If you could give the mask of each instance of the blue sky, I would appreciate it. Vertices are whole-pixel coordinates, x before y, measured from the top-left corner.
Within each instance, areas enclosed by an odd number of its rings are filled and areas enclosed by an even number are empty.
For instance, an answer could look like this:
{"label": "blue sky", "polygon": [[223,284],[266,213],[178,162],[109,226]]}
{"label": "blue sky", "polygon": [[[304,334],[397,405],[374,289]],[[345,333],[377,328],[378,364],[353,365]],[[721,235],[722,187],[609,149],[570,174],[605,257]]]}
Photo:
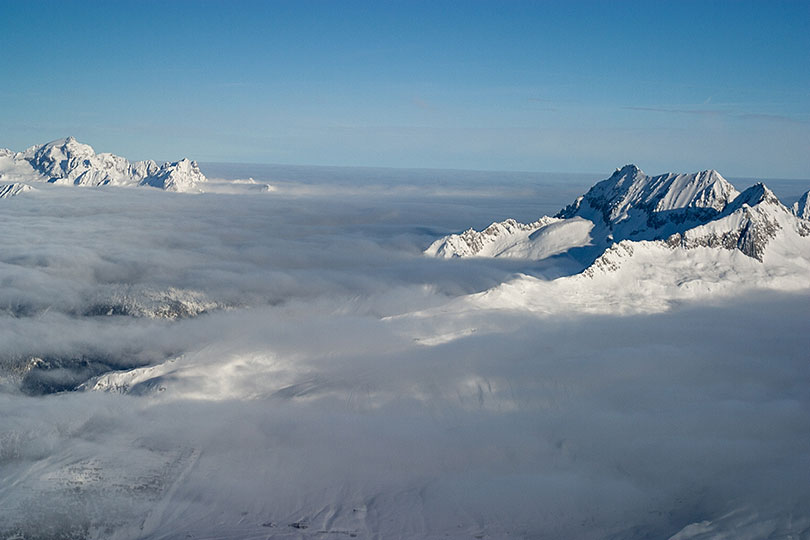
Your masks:
{"label": "blue sky", "polygon": [[176,159],[182,156],[205,161],[585,172],[605,172],[632,161],[650,173],[717,169],[727,176],[810,178],[810,2],[530,2],[510,1],[354,2],[324,1],[18,2],[0,0],[0,97],[5,107],[0,119],[0,147],[18,149],[71,134],[95,147],[134,159]]}

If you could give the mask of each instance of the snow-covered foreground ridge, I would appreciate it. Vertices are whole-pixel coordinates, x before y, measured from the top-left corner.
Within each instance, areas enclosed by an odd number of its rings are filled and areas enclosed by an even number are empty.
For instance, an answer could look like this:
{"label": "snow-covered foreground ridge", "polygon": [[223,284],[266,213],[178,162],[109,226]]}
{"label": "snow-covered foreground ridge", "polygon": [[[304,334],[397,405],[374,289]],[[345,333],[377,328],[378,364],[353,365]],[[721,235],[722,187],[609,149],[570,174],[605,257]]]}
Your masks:
{"label": "snow-covered foreground ridge", "polygon": [[810,235],[808,192],[789,210],[764,184],[758,183],[740,193],[716,171],[711,170],[690,174],[667,174],[648,176],[634,165],[627,165],[593,187],[553,217],[544,216],[529,225],[510,220],[492,224],[482,231],[470,230],[440,238],[425,251],[426,255],[444,258],[467,257],[502,257],[540,260],[555,255],[566,253],[586,262],[596,261],[612,246],[621,242],[660,241],[671,248],[713,247],[737,250],[763,263],[770,244],[777,242],[799,249],[799,255],[809,255],[807,242],[797,241]]}
{"label": "snow-covered foreground ridge", "polygon": [[207,181],[196,163],[187,159],[159,164],[151,160],[131,162],[125,158],[109,153],[96,153],[91,146],[78,142],[73,136],[30,147],[21,153],[0,148],[0,184],[44,182],[58,184],[88,186],[148,186],[176,192],[199,192],[201,184]]}

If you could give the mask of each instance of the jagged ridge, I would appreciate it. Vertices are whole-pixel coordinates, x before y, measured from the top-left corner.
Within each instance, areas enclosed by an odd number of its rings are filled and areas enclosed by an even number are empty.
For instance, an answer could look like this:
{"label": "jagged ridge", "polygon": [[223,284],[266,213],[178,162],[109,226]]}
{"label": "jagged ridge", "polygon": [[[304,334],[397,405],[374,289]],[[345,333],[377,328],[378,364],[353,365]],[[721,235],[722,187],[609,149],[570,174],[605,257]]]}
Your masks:
{"label": "jagged ridge", "polygon": [[745,254],[762,262],[765,255],[765,250],[769,242],[777,236],[778,231],[784,228],[791,228],[802,237],[810,234],[810,225],[796,221],[791,213],[779,200],[773,192],[760,182],[744,191],[724,209],[719,218],[709,223],[686,231],[682,234],[668,240],[669,245],[679,244],[687,248],[699,246],[714,247],[722,247],[728,249],[738,249]]}
{"label": "jagged ridge", "polygon": [[596,184],[586,193],[560,212],[556,217],[567,218],[577,216],[589,219],[601,226],[611,241],[660,239],[715,218],[738,194],[737,190],[716,171],[710,170],[692,174],[676,174],[670,173],[649,177],[634,165],[628,165],[615,171],[611,177]]}
{"label": "jagged ridge", "polygon": [[[803,218],[808,211],[808,194],[804,195],[791,211],[761,182],[740,193],[716,171],[710,170],[692,174],[665,174],[652,177],[645,175],[636,165],[627,165],[594,186],[555,216],[557,224],[577,220],[590,222],[589,244],[574,236],[557,239],[558,253],[571,248],[591,245],[595,254],[591,260],[599,268],[613,268],[615,264],[606,262],[612,245],[629,241],[665,241],[668,246],[687,249],[697,247],[736,249],[760,262],[764,261],[767,246],[781,231],[801,237],[810,236],[810,225]],[[550,254],[542,250],[524,248],[543,227],[553,234],[550,218],[545,217],[532,224],[521,224],[511,220],[493,224],[484,231],[478,232],[471,229],[459,235],[451,235],[435,241],[424,253],[445,258],[472,256],[541,258]]]}
{"label": "jagged ridge", "polygon": [[532,233],[545,226],[561,220],[545,216],[536,221],[528,224],[520,223],[513,219],[508,219],[501,222],[494,222],[485,229],[479,232],[471,228],[460,234],[455,234],[444,237],[434,242],[425,252],[429,255],[444,258],[471,256],[497,256],[501,254],[504,246],[498,246],[499,240],[506,238],[527,237]]}
{"label": "jagged ridge", "polygon": [[[40,145],[33,146],[22,152],[15,153],[4,149],[0,155],[9,168],[14,167],[15,178],[22,174],[20,170],[23,164],[30,165],[31,170],[27,176],[30,181],[46,181],[51,183],[90,186],[112,185],[119,186],[146,186],[155,187],[169,191],[188,192],[200,191],[199,184],[207,182],[196,162],[185,159],[175,162],[167,162],[160,165],[151,160],[131,162],[125,158],[109,153],[96,154],[91,146],[78,142],[73,136]],[[3,172],[0,166],[0,178]]]}

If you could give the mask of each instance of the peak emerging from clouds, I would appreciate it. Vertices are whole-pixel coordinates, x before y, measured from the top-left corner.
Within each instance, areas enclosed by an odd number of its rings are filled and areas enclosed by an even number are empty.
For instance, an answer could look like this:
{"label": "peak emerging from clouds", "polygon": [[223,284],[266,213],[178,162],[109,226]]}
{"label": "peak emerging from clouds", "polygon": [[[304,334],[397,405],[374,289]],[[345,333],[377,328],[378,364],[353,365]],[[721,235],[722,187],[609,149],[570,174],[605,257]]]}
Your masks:
{"label": "peak emerging from clouds", "polygon": [[737,190],[716,171],[710,170],[689,174],[668,173],[656,176],[648,176],[635,165],[629,165],[617,170],[611,177],[596,184],[584,195],[559,213],[557,217],[566,218],[578,216],[597,221],[602,221],[612,229],[614,237],[642,239],[650,235],[659,236],[666,225],[679,225],[689,222],[696,224],[717,215],[726,205],[738,195]]}
{"label": "peak emerging from clouds", "polygon": [[650,177],[634,165],[626,165],[604,180],[599,182],[552,218],[545,217],[533,223],[524,225],[510,220],[492,225],[480,232],[471,229],[460,235],[451,235],[438,240],[426,250],[426,254],[446,258],[475,256],[543,259],[553,255],[565,253],[587,264],[599,258],[610,246],[623,241],[666,241],[670,247],[719,247],[738,250],[755,259],[763,262],[767,245],[780,233],[791,243],[794,236],[805,237],[810,235],[810,226],[804,219],[807,213],[807,193],[796,203],[792,212],[781,203],[774,193],[763,184],[758,183],[740,193],[716,171],[710,170],[689,174],[665,174]]}
{"label": "peak emerging from clouds", "polygon": [[47,182],[57,184],[88,186],[148,186],[176,192],[198,192],[199,185],[207,181],[196,162],[185,159],[175,162],[167,162],[160,165],[151,160],[131,162],[125,158],[109,153],[96,153],[91,146],[81,143],[72,136],[33,146],[22,152],[0,151],[0,180],[9,180],[17,182]]}

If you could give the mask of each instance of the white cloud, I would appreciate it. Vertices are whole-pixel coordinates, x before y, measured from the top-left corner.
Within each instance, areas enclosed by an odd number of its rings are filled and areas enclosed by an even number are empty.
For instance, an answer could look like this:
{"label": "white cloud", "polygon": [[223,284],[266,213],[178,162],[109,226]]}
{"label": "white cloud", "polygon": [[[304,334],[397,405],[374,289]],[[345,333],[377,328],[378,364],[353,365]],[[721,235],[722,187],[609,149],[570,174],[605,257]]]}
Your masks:
{"label": "white cloud", "polygon": [[[532,215],[524,193],[505,185],[503,197],[425,196],[402,188],[329,192],[318,184],[307,194],[177,196],[156,191],[50,189],[0,202],[4,231],[0,244],[0,336],[4,386],[0,398],[0,532],[35,538],[62,535],[115,538],[215,535],[237,537],[301,535],[325,536],[496,537],[545,535],[558,538],[667,537],[696,522],[705,529],[742,527],[749,520],[776,530],[806,530],[810,516],[806,447],[810,444],[810,381],[805,338],[810,311],[806,295],[757,295],[716,303],[690,303],[659,314],[616,317],[578,314],[543,318],[506,310],[481,314],[493,332],[468,334],[428,348],[416,341],[390,316],[440,306],[451,297],[492,287],[518,272],[533,272],[532,264],[513,261],[442,261],[421,257],[421,250],[440,234],[506,217],[511,207]],[[31,356],[77,362],[100,358],[116,366],[158,365],[150,371],[114,379],[134,393],[76,392],[32,398],[17,392],[23,366]],[[164,308],[180,319],[150,318],[143,315]],[[556,207],[571,201],[560,187]],[[199,304],[209,312],[186,319]]]}

